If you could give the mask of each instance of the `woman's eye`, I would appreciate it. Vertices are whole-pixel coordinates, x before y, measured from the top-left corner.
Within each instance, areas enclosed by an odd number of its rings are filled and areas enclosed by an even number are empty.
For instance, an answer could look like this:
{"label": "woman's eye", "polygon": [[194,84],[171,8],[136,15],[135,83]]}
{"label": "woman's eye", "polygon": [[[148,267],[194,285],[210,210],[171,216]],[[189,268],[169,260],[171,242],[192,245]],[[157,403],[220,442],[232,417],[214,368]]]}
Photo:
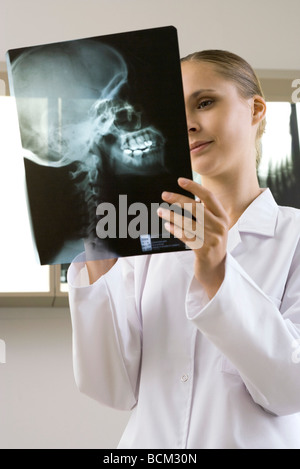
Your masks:
{"label": "woman's eye", "polygon": [[203,100],[198,104],[197,108],[200,109],[206,108],[206,107],[211,105],[213,102],[213,100],[209,99],[205,99],[207,100]]}

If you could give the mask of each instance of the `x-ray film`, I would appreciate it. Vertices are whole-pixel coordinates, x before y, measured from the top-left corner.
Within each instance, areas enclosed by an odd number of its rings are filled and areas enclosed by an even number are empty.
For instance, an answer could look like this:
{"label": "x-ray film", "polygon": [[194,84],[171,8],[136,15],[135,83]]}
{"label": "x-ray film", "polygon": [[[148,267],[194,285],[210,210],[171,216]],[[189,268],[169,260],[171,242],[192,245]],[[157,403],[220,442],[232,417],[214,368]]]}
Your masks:
{"label": "x-ray film", "polygon": [[16,102],[24,161],[29,212],[34,240],[40,264],[58,264],[69,263],[84,249],[90,259],[117,257],[183,250],[187,247],[177,239],[168,234],[155,211],[162,202],[161,191],[183,192],[176,183],[179,176],[192,178],[185,115],[177,35],[176,28],[169,26],[158,28],[68,41],[10,50],[7,57],[10,91]]}

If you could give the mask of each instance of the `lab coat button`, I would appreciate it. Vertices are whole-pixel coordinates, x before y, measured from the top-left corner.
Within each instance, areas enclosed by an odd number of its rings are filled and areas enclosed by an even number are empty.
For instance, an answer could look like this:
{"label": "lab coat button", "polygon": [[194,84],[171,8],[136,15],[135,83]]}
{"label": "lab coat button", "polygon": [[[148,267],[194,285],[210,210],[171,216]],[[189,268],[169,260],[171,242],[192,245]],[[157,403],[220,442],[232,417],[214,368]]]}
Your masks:
{"label": "lab coat button", "polygon": [[182,382],[186,382],[189,378],[190,377],[186,374],[185,374],[181,376],[181,380]]}

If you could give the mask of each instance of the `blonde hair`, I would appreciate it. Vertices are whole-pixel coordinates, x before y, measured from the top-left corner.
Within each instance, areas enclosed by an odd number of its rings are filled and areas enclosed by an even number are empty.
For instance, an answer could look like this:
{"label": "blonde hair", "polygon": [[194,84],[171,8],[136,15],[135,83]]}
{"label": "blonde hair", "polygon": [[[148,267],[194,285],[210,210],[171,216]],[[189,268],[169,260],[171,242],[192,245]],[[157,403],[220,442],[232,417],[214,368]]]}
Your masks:
{"label": "blonde hair", "polygon": [[[207,62],[213,64],[218,72],[225,78],[235,83],[242,97],[246,99],[253,97],[254,95],[258,95],[264,98],[264,96],[259,79],[250,64],[238,55],[224,50],[205,50],[193,53],[181,59],[182,62],[190,61]],[[266,122],[265,117],[259,124],[256,136],[256,166],[258,167],[261,157],[261,138],[265,130]]]}

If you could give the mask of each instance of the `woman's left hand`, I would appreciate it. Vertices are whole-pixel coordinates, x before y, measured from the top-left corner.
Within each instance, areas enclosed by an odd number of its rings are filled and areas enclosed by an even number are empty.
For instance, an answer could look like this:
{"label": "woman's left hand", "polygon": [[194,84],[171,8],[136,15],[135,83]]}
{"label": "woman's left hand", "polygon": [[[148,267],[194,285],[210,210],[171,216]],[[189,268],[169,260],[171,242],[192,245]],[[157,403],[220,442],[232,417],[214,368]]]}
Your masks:
{"label": "woman's left hand", "polygon": [[163,208],[158,208],[158,214],[162,219],[166,220],[165,229],[183,242],[194,251],[195,255],[194,273],[196,278],[206,291],[210,299],[214,296],[222,283],[225,275],[225,264],[228,232],[230,225],[230,221],[228,216],[220,201],[209,191],[199,184],[191,180],[183,178],[179,178],[178,183],[180,187],[197,197],[200,201],[188,197],[181,194],[166,192],[162,193],[162,199],[170,205],[175,204],[189,211],[193,216],[193,220],[189,217],[174,212]]}

